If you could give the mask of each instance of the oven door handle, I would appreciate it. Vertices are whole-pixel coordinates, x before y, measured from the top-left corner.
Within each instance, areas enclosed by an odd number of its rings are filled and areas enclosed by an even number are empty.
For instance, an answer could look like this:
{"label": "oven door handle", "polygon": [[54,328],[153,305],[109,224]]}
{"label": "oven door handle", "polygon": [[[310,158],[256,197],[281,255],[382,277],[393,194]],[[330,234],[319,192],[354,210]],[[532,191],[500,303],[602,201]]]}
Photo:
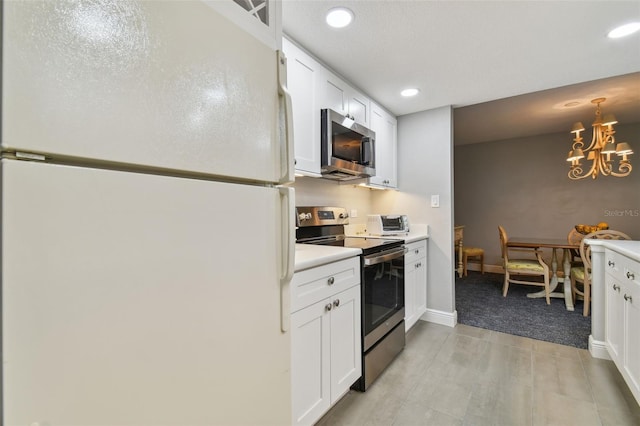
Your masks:
{"label": "oven door handle", "polygon": [[395,249],[372,255],[366,256],[364,258],[364,265],[369,266],[381,263],[404,256],[409,250],[404,246],[398,249]]}

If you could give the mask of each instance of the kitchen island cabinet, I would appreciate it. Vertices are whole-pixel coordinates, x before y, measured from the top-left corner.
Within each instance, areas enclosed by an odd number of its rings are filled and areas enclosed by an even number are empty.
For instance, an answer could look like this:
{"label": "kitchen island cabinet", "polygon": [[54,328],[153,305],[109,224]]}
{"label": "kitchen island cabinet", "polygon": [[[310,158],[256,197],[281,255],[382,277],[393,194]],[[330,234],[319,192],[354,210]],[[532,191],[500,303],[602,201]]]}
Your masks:
{"label": "kitchen island cabinet", "polygon": [[635,398],[640,404],[640,334],[638,330],[640,326],[640,241],[621,241],[593,240],[588,242],[592,247],[593,271],[593,321],[595,321],[598,310],[596,306],[598,295],[604,292],[604,338],[606,350],[620,372]]}
{"label": "kitchen island cabinet", "polygon": [[360,262],[359,256],[346,259],[318,266],[295,273],[291,284],[292,296],[291,334],[292,344],[292,399],[293,423],[297,425],[313,424],[348,391],[350,387],[362,375],[361,358],[361,319]]}
{"label": "kitchen island cabinet", "polygon": [[640,262],[631,259],[607,247],[605,251],[605,342],[610,355],[631,389],[636,399],[640,404],[640,334],[638,330],[640,326]]}
{"label": "kitchen island cabinet", "polygon": [[426,312],[427,306],[427,240],[423,239],[415,242],[409,243],[405,245],[408,250],[405,256],[405,330],[408,331],[420,318]]}

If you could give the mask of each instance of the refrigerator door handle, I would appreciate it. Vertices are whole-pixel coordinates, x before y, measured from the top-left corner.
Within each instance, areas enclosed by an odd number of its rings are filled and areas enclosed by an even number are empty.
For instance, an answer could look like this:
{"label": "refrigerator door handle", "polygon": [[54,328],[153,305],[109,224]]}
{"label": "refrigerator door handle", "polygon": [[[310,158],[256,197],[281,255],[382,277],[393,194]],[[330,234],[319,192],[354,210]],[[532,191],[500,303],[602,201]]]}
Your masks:
{"label": "refrigerator door handle", "polygon": [[294,181],[294,171],[295,167],[294,162],[293,136],[293,126],[292,103],[291,96],[287,86],[287,61],[286,57],[282,51],[277,51],[278,67],[278,94],[284,98],[284,129],[280,132],[285,136],[280,138],[281,142],[282,163],[284,166],[278,183],[282,184],[289,183]]}
{"label": "refrigerator door handle", "polygon": [[281,215],[282,221],[282,237],[280,250],[282,273],[280,280],[281,304],[281,331],[286,332],[290,329],[290,283],[294,273],[295,263],[294,223],[295,217],[295,193],[294,188],[279,186],[278,189],[280,193],[282,213]]}

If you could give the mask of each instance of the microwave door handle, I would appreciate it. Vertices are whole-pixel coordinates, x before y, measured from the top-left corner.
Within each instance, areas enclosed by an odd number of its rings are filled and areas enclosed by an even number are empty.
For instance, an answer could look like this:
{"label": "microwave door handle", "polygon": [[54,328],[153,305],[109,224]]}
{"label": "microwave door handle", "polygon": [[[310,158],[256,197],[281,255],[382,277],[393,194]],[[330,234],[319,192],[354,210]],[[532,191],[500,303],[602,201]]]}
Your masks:
{"label": "microwave door handle", "polygon": [[360,148],[360,164],[365,165],[369,165],[370,161],[370,156],[371,148],[366,149],[370,144],[370,138],[368,137],[363,137],[361,141]]}

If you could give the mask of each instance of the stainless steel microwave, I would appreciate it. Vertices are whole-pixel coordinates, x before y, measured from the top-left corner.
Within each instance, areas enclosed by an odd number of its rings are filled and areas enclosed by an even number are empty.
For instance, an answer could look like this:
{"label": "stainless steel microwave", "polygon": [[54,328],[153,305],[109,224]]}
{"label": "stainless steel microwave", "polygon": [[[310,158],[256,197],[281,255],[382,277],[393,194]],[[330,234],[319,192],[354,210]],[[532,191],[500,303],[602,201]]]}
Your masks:
{"label": "stainless steel microwave", "polygon": [[371,177],[375,175],[375,133],[363,126],[357,123],[351,118],[340,114],[330,109],[321,109],[321,172],[324,178],[339,180],[347,180]]}

